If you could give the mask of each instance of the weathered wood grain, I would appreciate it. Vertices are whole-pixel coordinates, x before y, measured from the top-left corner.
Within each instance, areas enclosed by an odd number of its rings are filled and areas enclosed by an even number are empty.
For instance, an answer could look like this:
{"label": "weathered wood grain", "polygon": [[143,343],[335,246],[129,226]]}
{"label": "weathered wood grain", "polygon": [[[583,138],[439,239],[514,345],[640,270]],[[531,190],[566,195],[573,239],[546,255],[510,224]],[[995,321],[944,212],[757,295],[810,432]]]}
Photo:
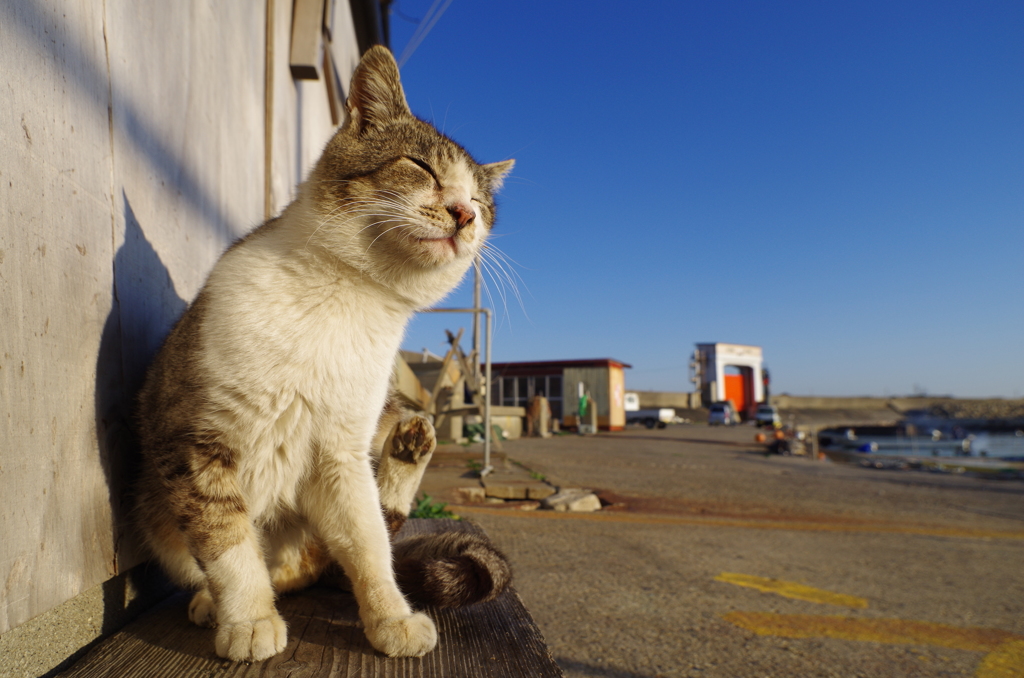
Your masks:
{"label": "weathered wood grain", "polygon": [[[131,429],[134,396],[149,360],[226,245],[264,219],[264,137],[268,121],[272,145],[271,212],[282,210],[334,131],[324,81],[294,82],[288,71],[293,2],[273,2],[273,111],[264,111],[267,28],[263,3],[247,0],[141,3],[130,0],[35,0],[0,3],[0,55],[6,86],[0,104],[0,398],[5,415],[0,420],[0,635],[47,613],[133,567],[139,559],[132,530],[126,529],[130,478],[136,452]],[[344,88],[360,55],[349,2],[332,0],[332,52]],[[79,624],[68,635],[68,653],[95,638]],[[7,674],[6,654],[0,649],[0,674]],[[99,621],[102,606],[82,614]]]}
{"label": "weathered wood grain", "polygon": [[110,307],[113,283],[110,189],[111,163],[105,83],[97,94],[95,63],[104,61],[103,41],[81,41],[77,35],[91,30],[102,31],[103,11],[98,3],[70,2],[44,9],[41,3],[8,3],[0,11],[0,55],[6,84],[0,109],[0,404],[0,531],[0,634],[114,575],[114,549],[105,470],[96,451],[95,392],[101,385],[95,364]]}
{"label": "weathered wood grain", "polygon": [[[267,661],[251,664],[234,663],[216,657],[213,646],[214,632],[191,625],[186,618],[187,594],[176,596],[100,644],[75,666],[61,674],[61,678],[191,678],[430,678],[542,678],[562,676],[540,633],[517,593],[511,589],[494,601],[458,610],[426,610],[436,622],[439,635],[438,648],[424,657],[393,659],[376,652],[368,643],[359,623],[356,606],[351,594],[322,586],[279,599],[279,609],[289,625],[289,644],[283,653]],[[444,530],[481,531],[474,524],[445,520],[409,520],[399,537]]]}

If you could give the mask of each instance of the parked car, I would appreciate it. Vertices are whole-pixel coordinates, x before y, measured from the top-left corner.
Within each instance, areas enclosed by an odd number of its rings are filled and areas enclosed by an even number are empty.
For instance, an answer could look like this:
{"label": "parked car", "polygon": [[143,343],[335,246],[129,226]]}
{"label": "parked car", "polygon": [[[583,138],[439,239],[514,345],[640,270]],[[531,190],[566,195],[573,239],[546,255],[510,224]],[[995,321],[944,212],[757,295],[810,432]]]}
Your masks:
{"label": "parked car", "polygon": [[709,425],[730,425],[740,423],[739,415],[734,409],[730,402],[720,402],[711,404],[709,411],[709,416],[708,421]]}
{"label": "parked car", "polygon": [[777,410],[774,406],[766,405],[759,405],[756,411],[755,418],[757,426],[761,426],[777,428],[781,427],[781,420]]}

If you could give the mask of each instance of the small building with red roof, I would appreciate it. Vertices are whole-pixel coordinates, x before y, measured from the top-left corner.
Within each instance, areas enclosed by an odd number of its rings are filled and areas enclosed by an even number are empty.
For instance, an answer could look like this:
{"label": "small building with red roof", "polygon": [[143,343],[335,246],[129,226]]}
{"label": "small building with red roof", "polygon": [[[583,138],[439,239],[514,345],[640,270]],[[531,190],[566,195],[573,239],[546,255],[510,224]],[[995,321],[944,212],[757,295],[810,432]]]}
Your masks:
{"label": "small building with red roof", "polygon": [[617,431],[625,428],[626,418],[624,404],[625,384],[624,369],[632,366],[621,361],[609,358],[595,359],[492,363],[492,385],[489,390],[492,406],[526,406],[532,396],[541,395],[548,399],[553,419],[557,419],[563,427],[577,427],[579,398],[585,392],[597,408],[598,427],[603,430]]}

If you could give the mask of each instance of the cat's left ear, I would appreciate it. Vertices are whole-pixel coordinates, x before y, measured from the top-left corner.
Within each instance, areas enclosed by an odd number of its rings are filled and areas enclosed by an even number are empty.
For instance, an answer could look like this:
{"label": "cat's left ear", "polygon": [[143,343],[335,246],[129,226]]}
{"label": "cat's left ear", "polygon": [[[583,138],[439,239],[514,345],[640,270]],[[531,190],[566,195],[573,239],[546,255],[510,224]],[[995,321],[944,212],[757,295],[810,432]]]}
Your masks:
{"label": "cat's left ear", "polygon": [[499,190],[502,186],[505,178],[511,171],[515,164],[515,159],[481,165],[481,169],[483,169],[488,179],[490,190],[495,191]]}
{"label": "cat's left ear", "polygon": [[383,46],[375,45],[364,54],[353,75],[346,107],[353,123],[361,130],[370,125],[386,123],[390,120],[411,115],[402,87],[397,63],[389,50]]}

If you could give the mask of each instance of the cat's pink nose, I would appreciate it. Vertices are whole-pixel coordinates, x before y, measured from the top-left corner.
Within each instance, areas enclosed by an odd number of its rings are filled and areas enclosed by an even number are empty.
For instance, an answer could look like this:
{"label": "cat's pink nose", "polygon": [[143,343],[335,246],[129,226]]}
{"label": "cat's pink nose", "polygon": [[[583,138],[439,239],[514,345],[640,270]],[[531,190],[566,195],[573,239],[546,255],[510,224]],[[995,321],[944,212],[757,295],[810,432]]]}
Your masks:
{"label": "cat's pink nose", "polygon": [[460,230],[472,222],[475,217],[475,213],[471,206],[457,203],[447,208],[455,220],[457,225],[457,229]]}

